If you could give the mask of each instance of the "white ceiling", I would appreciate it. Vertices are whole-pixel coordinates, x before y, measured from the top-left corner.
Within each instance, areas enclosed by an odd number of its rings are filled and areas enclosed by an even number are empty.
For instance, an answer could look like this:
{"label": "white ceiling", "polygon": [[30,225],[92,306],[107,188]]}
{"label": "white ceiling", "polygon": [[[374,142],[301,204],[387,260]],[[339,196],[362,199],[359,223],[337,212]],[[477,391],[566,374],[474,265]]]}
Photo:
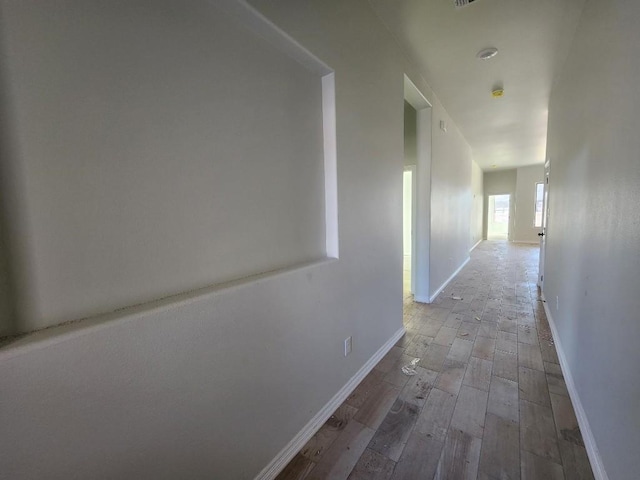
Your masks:
{"label": "white ceiling", "polygon": [[[395,36],[413,60],[471,146],[475,160],[483,170],[510,168],[544,163],[546,146],[548,102],[554,76],[563,63],[569,49],[585,0],[477,0],[468,6],[457,9],[453,0],[369,0],[374,10]],[[496,47],[500,52],[492,59],[483,61],[476,58],[476,53],[485,47]],[[504,86],[505,95],[495,100],[491,94],[494,86]]]}

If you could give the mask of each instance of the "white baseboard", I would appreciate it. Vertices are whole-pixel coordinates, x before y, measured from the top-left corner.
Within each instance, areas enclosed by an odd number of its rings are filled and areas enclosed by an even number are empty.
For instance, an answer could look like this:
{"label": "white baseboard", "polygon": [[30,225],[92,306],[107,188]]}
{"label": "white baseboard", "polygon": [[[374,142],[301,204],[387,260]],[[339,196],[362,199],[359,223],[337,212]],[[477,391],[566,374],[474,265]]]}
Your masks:
{"label": "white baseboard", "polygon": [[471,252],[484,240],[480,239],[475,245],[473,245],[469,251],[470,252]]}
{"label": "white baseboard", "polygon": [[428,303],[432,303],[435,299],[453,279],[469,262],[471,257],[467,257],[466,259],[450,277],[444,282],[430,298]]}
{"label": "white baseboard", "polygon": [[608,476],[606,472],[587,417],[574,383],[555,322],[552,316],[547,302],[542,293],[543,305],[552,332],[555,345],[564,378],[584,442],[586,451],[596,480],[608,480]]}
{"label": "white baseboard", "polygon": [[254,479],[257,480],[273,480],[286,466],[335,411],[346,399],[366,376],[397,342],[405,333],[404,327],[401,327],[360,369],[309,422],[305,426]]}

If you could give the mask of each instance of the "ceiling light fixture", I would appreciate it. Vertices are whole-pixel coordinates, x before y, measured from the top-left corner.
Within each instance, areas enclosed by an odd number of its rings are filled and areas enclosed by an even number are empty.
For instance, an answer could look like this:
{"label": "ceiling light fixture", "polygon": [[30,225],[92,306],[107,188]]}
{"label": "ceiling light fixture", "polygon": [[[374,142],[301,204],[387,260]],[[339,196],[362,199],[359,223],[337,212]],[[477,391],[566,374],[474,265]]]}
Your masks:
{"label": "ceiling light fixture", "polygon": [[497,55],[498,51],[498,49],[494,47],[491,47],[480,50],[476,55],[477,58],[483,60],[487,60],[492,58]]}
{"label": "ceiling light fixture", "polygon": [[460,8],[468,5],[474,2],[476,0],[454,0],[454,3],[457,8]]}

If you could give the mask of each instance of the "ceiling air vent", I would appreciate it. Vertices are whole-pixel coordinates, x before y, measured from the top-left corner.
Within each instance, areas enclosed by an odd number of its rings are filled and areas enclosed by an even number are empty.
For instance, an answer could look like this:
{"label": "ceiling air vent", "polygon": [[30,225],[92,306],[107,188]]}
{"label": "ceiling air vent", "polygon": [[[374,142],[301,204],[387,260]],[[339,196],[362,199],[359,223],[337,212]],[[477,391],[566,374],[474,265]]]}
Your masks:
{"label": "ceiling air vent", "polygon": [[454,3],[457,9],[458,8],[464,7],[472,3],[477,0],[454,0]]}

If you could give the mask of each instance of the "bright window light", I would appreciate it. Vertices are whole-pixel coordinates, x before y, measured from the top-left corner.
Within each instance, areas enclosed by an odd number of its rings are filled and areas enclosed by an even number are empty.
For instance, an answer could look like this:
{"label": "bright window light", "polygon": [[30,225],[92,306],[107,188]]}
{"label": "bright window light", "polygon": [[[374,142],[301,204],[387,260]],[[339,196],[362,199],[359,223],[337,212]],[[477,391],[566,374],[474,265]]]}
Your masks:
{"label": "bright window light", "polygon": [[544,187],[544,183],[536,183],[535,196],[535,206],[534,227],[542,227],[543,203]]}

